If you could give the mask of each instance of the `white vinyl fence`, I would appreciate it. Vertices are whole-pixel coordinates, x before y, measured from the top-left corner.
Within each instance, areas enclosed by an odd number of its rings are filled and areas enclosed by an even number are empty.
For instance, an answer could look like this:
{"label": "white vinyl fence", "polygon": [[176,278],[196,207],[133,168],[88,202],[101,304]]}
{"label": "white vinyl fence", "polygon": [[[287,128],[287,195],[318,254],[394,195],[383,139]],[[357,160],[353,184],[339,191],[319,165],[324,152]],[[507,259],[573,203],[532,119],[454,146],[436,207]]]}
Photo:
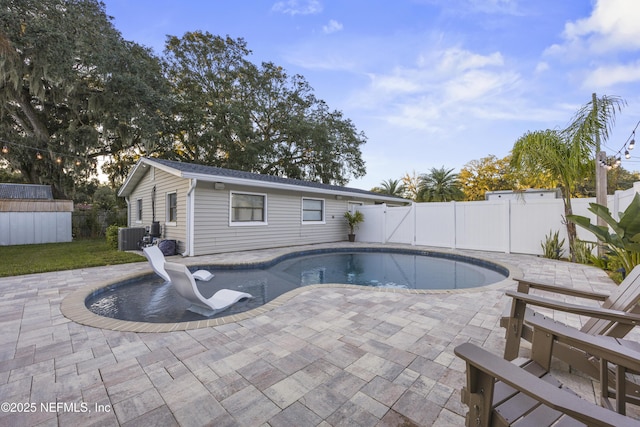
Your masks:
{"label": "white vinyl fence", "polygon": [[[569,253],[565,222],[563,199],[517,200],[431,203],[415,203],[410,206],[398,207],[390,207],[385,205],[363,206],[357,208],[364,213],[365,220],[360,226],[356,234],[357,241],[381,243],[401,243],[459,249],[468,249],[540,255],[542,251],[541,243],[550,232],[559,231],[560,239],[565,238],[565,252]],[[607,205],[615,218],[628,206],[636,193],[640,193],[640,181],[631,190],[619,191],[608,197]],[[571,199],[574,214],[588,217],[595,223],[595,215],[588,211],[589,203],[594,203],[596,198]],[[595,241],[595,236],[578,226],[578,238],[589,241]]]}

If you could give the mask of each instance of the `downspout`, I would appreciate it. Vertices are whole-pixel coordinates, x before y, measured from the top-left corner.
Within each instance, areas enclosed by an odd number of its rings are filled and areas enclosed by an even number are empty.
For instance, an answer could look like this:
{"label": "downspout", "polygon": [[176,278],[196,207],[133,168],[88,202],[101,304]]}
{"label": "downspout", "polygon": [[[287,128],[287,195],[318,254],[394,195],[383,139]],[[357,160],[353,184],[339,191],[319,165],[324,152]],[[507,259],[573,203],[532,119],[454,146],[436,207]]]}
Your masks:
{"label": "downspout", "polygon": [[130,203],[130,199],[129,196],[125,196],[125,200],[127,207],[127,227],[131,227],[132,226],[131,219]]}
{"label": "downspout", "polygon": [[197,179],[193,178],[195,179],[191,179],[191,184],[187,194],[187,199],[186,204],[187,210],[186,217],[186,235],[185,252],[182,253],[182,256],[192,256],[194,252],[194,230],[195,204],[194,191],[196,187],[197,183]]}

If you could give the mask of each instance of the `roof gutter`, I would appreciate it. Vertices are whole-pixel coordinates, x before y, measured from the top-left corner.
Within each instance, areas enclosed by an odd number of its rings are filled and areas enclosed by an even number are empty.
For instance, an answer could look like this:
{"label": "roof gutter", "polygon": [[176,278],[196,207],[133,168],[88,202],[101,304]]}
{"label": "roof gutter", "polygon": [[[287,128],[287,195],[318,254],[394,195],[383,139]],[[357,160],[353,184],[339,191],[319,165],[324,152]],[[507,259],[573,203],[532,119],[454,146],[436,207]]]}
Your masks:
{"label": "roof gutter", "polygon": [[356,198],[373,199],[387,202],[398,203],[411,203],[411,201],[403,199],[386,196],[382,194],[378,195],[373,195],[345,190],[334,190],[294,184],[270,182],[250,179],[227,177],[229,176],[196,174],[188,173],[183,173],[181,177],[195,179],[207,182],[215,182],[274,189],[283,189],[301,192],[305,192],[321,194],[327,194],[349,198]]}
{"label": "roof gutter", "polygon": [[138,168],[144,169],[147,165],[155,167],[173,175],[188,179],[193,179],[206,182],[218,182],[230,184],[243,185],[271,189],[284,189],[293,191],[329,195],[340,196],[346,199],[360,198],[396,204],[410,204],[411,200],[379,194],[363,193],[346,189],[329,189],[303,185],[243,178],[239,178],[222,175],[213,175],[198,173],[183,172],[154,161],[148,158],[142,158],[124,183],[119,192],[119,196],[127,195],[125,191],[130,184],[133,176],[137,173],[141,173]]}

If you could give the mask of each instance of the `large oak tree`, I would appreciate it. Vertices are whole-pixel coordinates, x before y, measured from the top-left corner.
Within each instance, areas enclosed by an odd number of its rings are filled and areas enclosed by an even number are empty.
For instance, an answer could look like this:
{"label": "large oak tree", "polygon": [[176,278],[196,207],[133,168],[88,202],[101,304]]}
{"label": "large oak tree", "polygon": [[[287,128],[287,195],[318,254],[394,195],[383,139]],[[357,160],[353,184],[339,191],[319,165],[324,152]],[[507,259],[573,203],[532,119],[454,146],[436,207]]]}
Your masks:
{"label": "large oak tree", "polygon": [[256,66],[246,58],[251,53],[243,39],[226,38],[199,31],[185,33],[181,38],[173,36],[168,38],[165,51],[166,75],[172,86],[176,101],[171,134],[167,135],[173,145],[168,154],[181,159],[229,168],[333,184],[346,184],[350,178],[363,176],[366,172],[359,148],[366,142],[366,136],[338,111],[332,111],[326,103],[316,97],[307,81],[300,75],[289,76],[282,68],[268,61]]}
{"label": "large oak tree", "polygon": [[114,187],[122,182],[132,164],[142,155],[179,159],[242,170],[344,185],[350,178],[364,176],[365,168],[360,149],[367,139],[351,122],[314,95],[313,90],[301,75],[290,76],[280,67],[270,62],[255,65],[247,59],[250,53],[243,39],[225,38],[198,31],[187,33],[182,37],[168,36],[164,57],[155,56],[149,49],[123,39],[105,12],[104,4],[95,0],[2,0],[0,10],[0,146],[9,150],[0,154],[0,163],[27,183],[51,184],[56,197],[73,197],[76,190],[95,176],[98,157],[109,159],[103,168]]}
{"label": "large oak tree", "polygon": [[0,134],[8,152],[2,158],[9,168],[20,172],[24,182],[51,184],[56,198],[73,196],[75,183],[85,180],[95,171],[97,157],[114,155],[116,159],[124,152],[147,145],[155,140],[162,127],[162,113],[168,100],[159,61],[145,48],[124,40],[106,15],[103,4],[93,0],[3,0],[0,11]]}

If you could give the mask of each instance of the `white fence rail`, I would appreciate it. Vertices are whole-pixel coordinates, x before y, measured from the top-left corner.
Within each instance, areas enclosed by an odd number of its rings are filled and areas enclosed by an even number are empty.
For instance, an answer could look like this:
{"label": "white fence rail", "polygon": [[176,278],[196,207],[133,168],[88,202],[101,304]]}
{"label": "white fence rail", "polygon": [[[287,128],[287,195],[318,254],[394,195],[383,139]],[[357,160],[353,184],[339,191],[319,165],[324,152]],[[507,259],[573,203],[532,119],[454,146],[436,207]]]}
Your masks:
{"label": "white fence rail", "polygon": [[[541,243],[550,232],[559,231],[560,237],[565,239],[565,250],[568,254],[568,242],[564,222],[564,207],[562,199],[516,200],[434,203],[415,203],[410,206],[400,207],[390,207],[385,205],[365,206],[357,207],[364,213],[365,221],[360,226],[357,233],[357,241],[381,243],[401,243],[460,249],[474,249],[509,253],[542,254]],[[636,193],[640,193],[640,181],[631,190],[619,191],[608,197],[608,206],[615,217],[628,206]],[[595,202],[594,197],[584,199],[572,199],[573,213],[591,218],[595,223],[595,216],[588,211],[589,203]],[[591,241],[596,240],[592,234],[578,227],[578,238]]]}

